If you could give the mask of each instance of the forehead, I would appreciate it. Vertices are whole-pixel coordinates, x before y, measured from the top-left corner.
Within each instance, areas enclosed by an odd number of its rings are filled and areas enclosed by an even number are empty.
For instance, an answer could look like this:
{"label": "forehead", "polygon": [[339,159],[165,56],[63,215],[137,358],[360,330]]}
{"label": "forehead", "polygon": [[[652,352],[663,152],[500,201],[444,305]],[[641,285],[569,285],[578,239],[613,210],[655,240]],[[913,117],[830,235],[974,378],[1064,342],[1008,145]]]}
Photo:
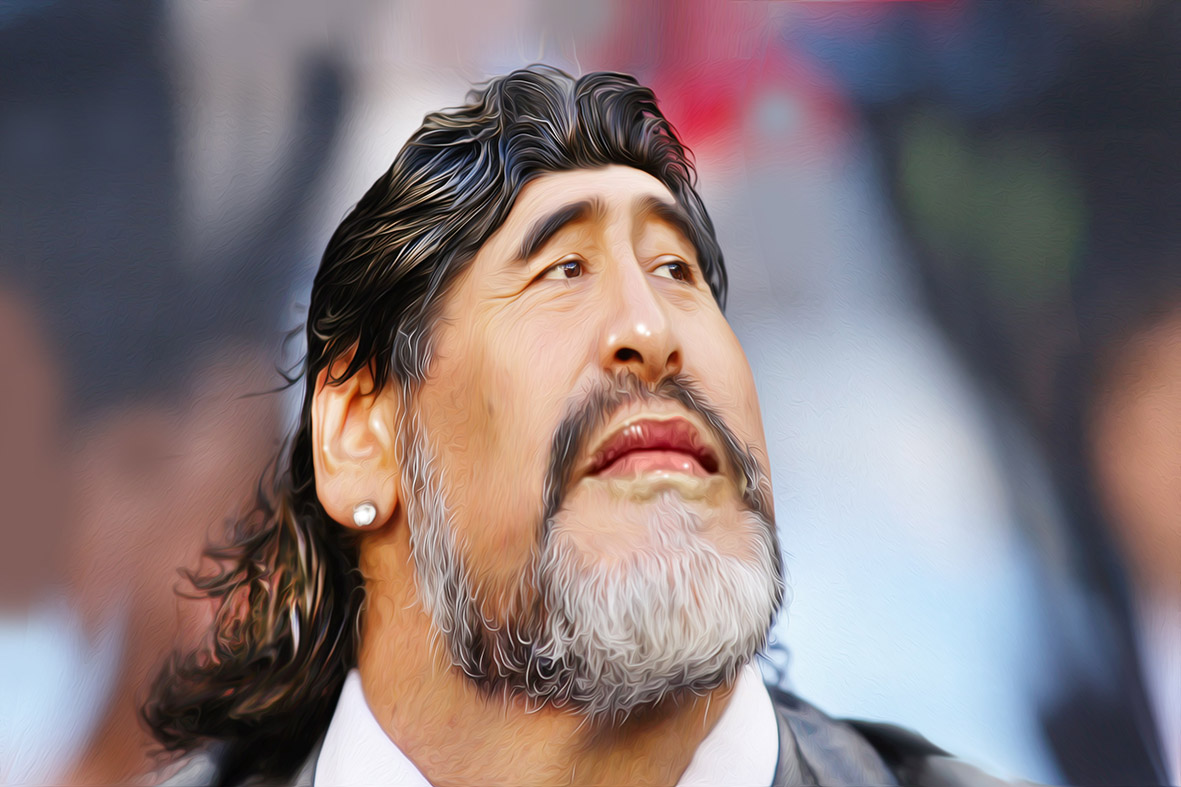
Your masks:
{"label": "forehead", "polygon": [[611,165],[593,169],[581,169],[543,174],[529,182],[521,191],[510,214],[509,221],[515,217],[522,218],[553,208],[555,202],[597,197],[606,203],[626,207],[638,197],[652,196],[669,203],[675,202],[673,195],[666,186],[653,176],[641,170],[621,165]]}
{"label": "forehead", "polygon": [[613,165],[600,168],[547,173],[531,181],[522,188],[505,222],[486,243],[482,250],[501,256],[512,253],[537,220],[547,216],[563,206],[586,202],[603,206],[602,221],[617,221],[631,219],[654,201],[670,205],[676,204],[675,197],[666,186],[650,174],[631,167]]}

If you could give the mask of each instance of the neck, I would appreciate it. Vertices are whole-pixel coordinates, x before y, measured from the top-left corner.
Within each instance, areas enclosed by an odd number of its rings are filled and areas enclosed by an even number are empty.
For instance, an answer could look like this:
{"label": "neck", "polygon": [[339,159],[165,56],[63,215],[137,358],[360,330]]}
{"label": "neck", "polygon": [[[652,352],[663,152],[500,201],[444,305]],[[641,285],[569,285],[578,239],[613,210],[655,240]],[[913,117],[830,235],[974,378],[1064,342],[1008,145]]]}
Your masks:
{"label": "neck", "polygon": [[366,702],[384,731],[432,784],[607,784],[674,785],[727,705],[733,687],[729,684],[707,694],[672,698],[615,726],[592,725],[578,712],[533,704],[518,696],[505,693],[487,695],[451,664],[442,638],[418,598],[404,523],[389,534],[375,534],[362,551],[361,565],[367,589],[359,667]]}

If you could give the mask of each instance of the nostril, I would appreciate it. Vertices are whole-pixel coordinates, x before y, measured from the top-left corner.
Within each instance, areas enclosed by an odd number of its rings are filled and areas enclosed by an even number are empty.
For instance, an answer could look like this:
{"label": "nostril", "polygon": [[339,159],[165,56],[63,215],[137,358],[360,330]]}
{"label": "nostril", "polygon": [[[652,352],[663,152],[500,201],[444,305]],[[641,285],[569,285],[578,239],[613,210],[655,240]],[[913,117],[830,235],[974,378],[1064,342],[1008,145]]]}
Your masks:
{"label": "nostril", "polygon": [[621,363],[627,363],[633,361],[642,361],[642,357],[639,352],[631,348],[625,347],[618,349],[615,353],[615,360]]}

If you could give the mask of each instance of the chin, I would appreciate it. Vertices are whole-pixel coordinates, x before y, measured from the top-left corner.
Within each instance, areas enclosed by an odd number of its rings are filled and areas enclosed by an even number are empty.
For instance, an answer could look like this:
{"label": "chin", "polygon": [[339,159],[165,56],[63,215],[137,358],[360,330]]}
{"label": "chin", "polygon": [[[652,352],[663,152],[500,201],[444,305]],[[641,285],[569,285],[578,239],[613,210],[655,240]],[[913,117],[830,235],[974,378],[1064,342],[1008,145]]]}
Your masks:
{"label": "chin", "polygon": [[783,583],[774,525],[750,510],[715,509],[666,490],[641,503],[625,499],[607,510],[622,517],[590,528],[574,510],[559,512],[548,524],[537,573],[542,613],[534,640],[535,660],[545,667],[544,680],[530,681],[532,695],[572,707],[593,718],[616,720],[680,694],[706,692],[728,683],[763,646],[782,599]]}

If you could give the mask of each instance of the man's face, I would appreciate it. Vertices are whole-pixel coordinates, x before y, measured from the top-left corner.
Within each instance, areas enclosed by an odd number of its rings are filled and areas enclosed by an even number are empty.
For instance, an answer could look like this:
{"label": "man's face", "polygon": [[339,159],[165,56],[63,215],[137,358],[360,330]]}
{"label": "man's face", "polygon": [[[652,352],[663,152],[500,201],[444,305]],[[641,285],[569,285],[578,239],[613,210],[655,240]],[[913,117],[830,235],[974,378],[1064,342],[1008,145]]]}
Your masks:
{"label": "man's face", "polygon": [[[644,595],[682,595],[677,605],[706,607],[705,616],[732,616],[725,586],[745,583],[755,589],[733,595],[749,608],[759,643],[778,601],[778,564],[763,457],[766,452],[753,379],[744,354],[704,280],[693,246],[679,226],[679,209],[667,187],[640,170],[616,166],[547,174],[525,186],[503,226],[487,241],[445,300],[429,372],[411,404],[417,435],[435,471],[449,529],[444,551],[453,549],[484,620],[501,621],[528,614],[556,617],[555,605],[605,605],[614,585],[627,584],[645,607]],[[750,640],[751,635],[707,622],[705,636]],[[425,536],[411,501],[411,527],[419,546],[437,536]],[[726,563],[743,576],[706,577]],[[652,619],[647,628],[670,628],[680,624]],[[568,659],[570,647],[562,645],[553,656]]]}

